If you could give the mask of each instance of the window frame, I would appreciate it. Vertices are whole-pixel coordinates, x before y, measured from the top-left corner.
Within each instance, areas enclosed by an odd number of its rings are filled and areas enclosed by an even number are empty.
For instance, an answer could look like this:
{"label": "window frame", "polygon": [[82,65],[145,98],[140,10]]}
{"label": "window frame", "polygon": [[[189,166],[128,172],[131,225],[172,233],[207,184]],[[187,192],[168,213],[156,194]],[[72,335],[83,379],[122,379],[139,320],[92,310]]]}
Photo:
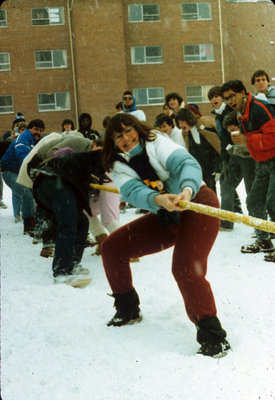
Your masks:
{"label": "window frame", "polygon": [[[60,6],[62,7],[35,7],[31,8],[31,16],[32,26],[38,27],[45,26],[57,26],[64,25],[65,23],[64,7]],[[38,10],[40,9],[46,9],[48,12],[48,17],[49,23],[43,24],[34,24],[33,14],[33,10]],[[50,9],[59,9],[60,11],[60,18],[61,22],[59,23],[51,23],[50,18],[49,8]],[[43,18],[37,19],[39,18],[35,19],[39,21],[43,20]]]}
{"label": "window frame", "polygon": [[[186,86],[185,92],[186,96],[185,96],[187,105],[189,103],[209,103],[209,100],[207,94],[211,87],[215,86],[213,85],[203,84],[199,85],[199,84],[197,85],[190,85]],[[198,100],[198,96],[192,96],[188,95],[188,89],[191,88],[196,88],[194,87],[199,87],[201,90],[201,98],[202,99]]]}
{"label": "window frame", "polygon": [[[156,46],[131,46],[130,50],[131,54],[131,64],[134,65],[140,65],[157,64],[162,64],[163,62],[162,51],[162,47],[158,45]],[[161,61],[148,61],[151,57],[146,55],[146,49],[150,49],[148,48],[158,48],[160,49],[161,57],[160,55]],[[135,56],[135,49],[137,49],[138,48],[143,48],[144,50],[144,62],[134,62]],[[157,55],[155,58],[158,57]]]}
{"label": "window frame", "polygon": [[[42,69],[55,69],[68,68],[67,51],[66,49],[56,49],[54,50],[38,50],[34,51],[34,59],[35,69],[39,70]],[[54,53],[57,52],[63,52],[63,56],[66,65],[58,66],[54,66]],[[49,61],[36,61],[36,54],[38,53],[42,53],[45,52],[50,52],[51,54],[51,60]],[[51,62],[52,65],[50,66],[38,66],[38,63],[43,63],[43,62],[47,63]]]}
{"label": "window frame", "polygon": [[14,112],[14,107],[13,96],[11,95],[0,95],[0,98],[9,97],[11,98],[11,105],[6,107],[12,107],[12,109],[5,112],[1,111],[2,107],[0,104],[0,115],[5,114],[15,113]]}
{"label": "window frame", "polygon": [[[0,13],[3,12],[4,12],[5,19],[1,20],[0,18],[0,28],[6,28],[8,26],[7,19],[7,13],[6,9],[0,9]],[[5,24],[3,25],[2,26],[1,21],[4,21]]]}
{"label": "window frame", "polygon": [[[185,63],[202,62],[213,62],[215,61],[214,46],[212,43],[205,43],[203,44],[185,44],[183,48],[184,57],[184,61]],[[195,55],[187,55],[185,54],[185,50],[187,46],[199,46],[199,51],[198,55],[199,59],[193,60],[195,59],[191,60],[186,59],[186,58],[191,57],[195,57]],[[202,51],[201,50],[202,46],[211,46],[211,57],[212,55],[213,59],[207,59],[207,60],[200,58],[202,57],[201,55]],[[205,48],[205,52],[207,49],[208,48]]]}
{"label": "window frame", "polygon": [[[10,57],[10,53],[8,52],[0,52],[0,56],[2,54],[7,54],[8,56],[8,68],[4,69],[6,68],[2,68],[0,67],[0,71],[0,72],[5,71],[10,71],[11,69]],[[6,64],[1,64],[0,62],[0,66]]]}
{"label": "window frame", "polygon": [[[150,4],[129,4],[128,7],[128,22],[131,23],[136,23],[153,22],[160,22],[160,8],[159,4],[156,4],[152,3]],[[159,7],[158,8],[158,14],[150,14],[153,15],[158,16],[158,19],[152,20],[144,20],[144,14],[145,16],[144,10],[144,6],[153,6],[151,5]],[[141,8],[141,19],[139,20],[130,20],[130,7],[133,6],[140,6]]]}
{"label": "window frame", "polygon": [[[50,93],[38,93],[37,96],[38,112],[55,112],[67,110],[71,110],[71,105],[70,92],[52,92]],[[57,95],[61,95],[59,94],[65,94],[69,97],[66,99],[65,100],[65,104],[67,100],[68,102],[68,108],[58,108],[57,103]],[[54,102],[52,103],[39,103],[39,97],[43,95],[54,95]],[[53,105],[54,105],[54,108],[45,109],[41,109],[41,107],[48,105],[46,104]]]}
{"label": "window frame", "polygon": [[[145,107],[148,106],[156,106],[163,105],[164,103],[165,96],[164,93],[165,93],[163,87],[149,87],[147,88],[134,88],[133,93],[136,98],[137,102],[137,106]],[[137,92],[140,90],[146,90],[146,103],[138,103],[138,96]],[[163,96],[161,97],[155,97],[149,96],[149,91],[155,89],[161,89],[163,94]],[[153,103],[148,102],[153,99],[155,98],[156,99],[160,99],[159,102]]]}
{"label": "window frame", "polygon": [[[213,19],[212,14],[212,6],[211,2],[184,2],[182,3],[181,4],[181,19],[184,21],[208,21]],[[184,14],[185,15],[188,13],[183,13],[183,5],[193,5],[195,4],[197,8],[197,14],[196,12],[197,18],[184,18]],[[208,4],[210,7],[210,17],[208,18],[202,18],[200,15],[199,6],[202,4]],[[195,14],[193,13],[189,13],[189,15]]]}

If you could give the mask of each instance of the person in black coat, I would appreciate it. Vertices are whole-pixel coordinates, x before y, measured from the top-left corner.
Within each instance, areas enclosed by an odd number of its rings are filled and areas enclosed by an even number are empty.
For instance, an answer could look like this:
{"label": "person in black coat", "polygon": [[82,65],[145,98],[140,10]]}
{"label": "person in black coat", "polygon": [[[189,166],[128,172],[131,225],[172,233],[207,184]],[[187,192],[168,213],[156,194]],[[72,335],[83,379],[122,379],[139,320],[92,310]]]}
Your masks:
{"label": "person in black coat", "polygon": [[69,148],[64,148],[55,153],[54,157],[41,165],[39,158],[34,157],[28,165],[28,172],[30,176],[34,181],[33,188],[33,194],[38,204],[54,213],[57,223],[57,228],[54,259],[52,265],[54,280],[55,283],[64,283],[74,286],[84,286],[92,280],[84,276],[90,271],[83,268],[80,265],[85,245],[86,238],[88,233],[89,225],[87,216],[83,213],[83,209],[91,216],[89,204],[89,184],[91,180],[91,174],[97,177],[100,182],[104,177],[104,171],[101,161],[101,150],[79,153],[74,152]]}

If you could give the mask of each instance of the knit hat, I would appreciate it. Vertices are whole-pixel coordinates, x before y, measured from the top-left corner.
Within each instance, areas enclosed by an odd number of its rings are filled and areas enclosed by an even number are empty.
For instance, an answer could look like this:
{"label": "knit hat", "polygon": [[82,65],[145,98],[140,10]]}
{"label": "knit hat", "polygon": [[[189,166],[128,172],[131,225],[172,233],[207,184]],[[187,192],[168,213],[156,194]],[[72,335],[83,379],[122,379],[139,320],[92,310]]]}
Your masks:
{"label": "knit hat", "polygon": [[18,112],[15,117],[14,121],[13,122],[13,127],[16,123],[21,122],[25,122],[25,118],[23,114],[20,112]]}

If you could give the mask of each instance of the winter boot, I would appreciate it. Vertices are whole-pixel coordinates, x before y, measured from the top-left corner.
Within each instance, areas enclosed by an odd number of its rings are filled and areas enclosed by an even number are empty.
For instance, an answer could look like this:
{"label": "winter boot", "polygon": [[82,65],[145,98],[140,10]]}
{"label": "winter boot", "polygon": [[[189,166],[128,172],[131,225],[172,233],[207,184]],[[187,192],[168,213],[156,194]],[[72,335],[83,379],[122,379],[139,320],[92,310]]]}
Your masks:
{"label": "winter boot", "polygon": [[250,253],[269,252],[273,252],[274,250],[274,248],[271,240],[269,239],[262,239],[264,240],[257,239],[255,242],[255,243],[249,245],[245,245],[241,247],[241,252],[244,253]]}
{"label": "winter boot", "polygon": [[130,292],[122,294],[114,294],[111,296],[115,298],[114,306],[117,311],[113,318],[107,323],[107,326],[119,326],[132,324],[136,322],[140,322],[142,319],[140,312],[139,304],[140,304],[138,295],[134,288]]}
{"label": "winter boot", "polygon": [[23,220],[24,226],[24,235],[27,234],[31,236],[32,237],[34,236],[35,222],[34,218],[26,218]]}
{"label": "winter boot", "polygon": [[39,256],[47,258],[49,257],[53,257],[54,255],[55,244],[53,243],[44,243]]}
{"label": "winter boot", "polygon": [[225,356],[231,348],[229,344],[226,339],[226,332],[222,327],[217,317],[206,317],[198,322],[196,325],[197,331],[197,341],[202,345],[197,353],[202,355],[209,356],[215,358],[219,358]]}

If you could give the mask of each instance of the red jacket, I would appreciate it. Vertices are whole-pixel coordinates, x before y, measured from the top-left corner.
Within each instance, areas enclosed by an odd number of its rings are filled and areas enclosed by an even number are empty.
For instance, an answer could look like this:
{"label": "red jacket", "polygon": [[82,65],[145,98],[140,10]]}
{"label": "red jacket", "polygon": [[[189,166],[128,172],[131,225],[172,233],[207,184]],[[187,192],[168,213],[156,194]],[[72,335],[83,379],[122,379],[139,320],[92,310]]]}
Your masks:
{"label": "red jacket", "polygon": [[275,157],[275,125],[274,112],[271,105],[264,101],[258,100],[249,92],[246,108],[243,115],[239,119],[243,133],[247,136],[247,148],[252,157],[257,161],[265,161]]}

